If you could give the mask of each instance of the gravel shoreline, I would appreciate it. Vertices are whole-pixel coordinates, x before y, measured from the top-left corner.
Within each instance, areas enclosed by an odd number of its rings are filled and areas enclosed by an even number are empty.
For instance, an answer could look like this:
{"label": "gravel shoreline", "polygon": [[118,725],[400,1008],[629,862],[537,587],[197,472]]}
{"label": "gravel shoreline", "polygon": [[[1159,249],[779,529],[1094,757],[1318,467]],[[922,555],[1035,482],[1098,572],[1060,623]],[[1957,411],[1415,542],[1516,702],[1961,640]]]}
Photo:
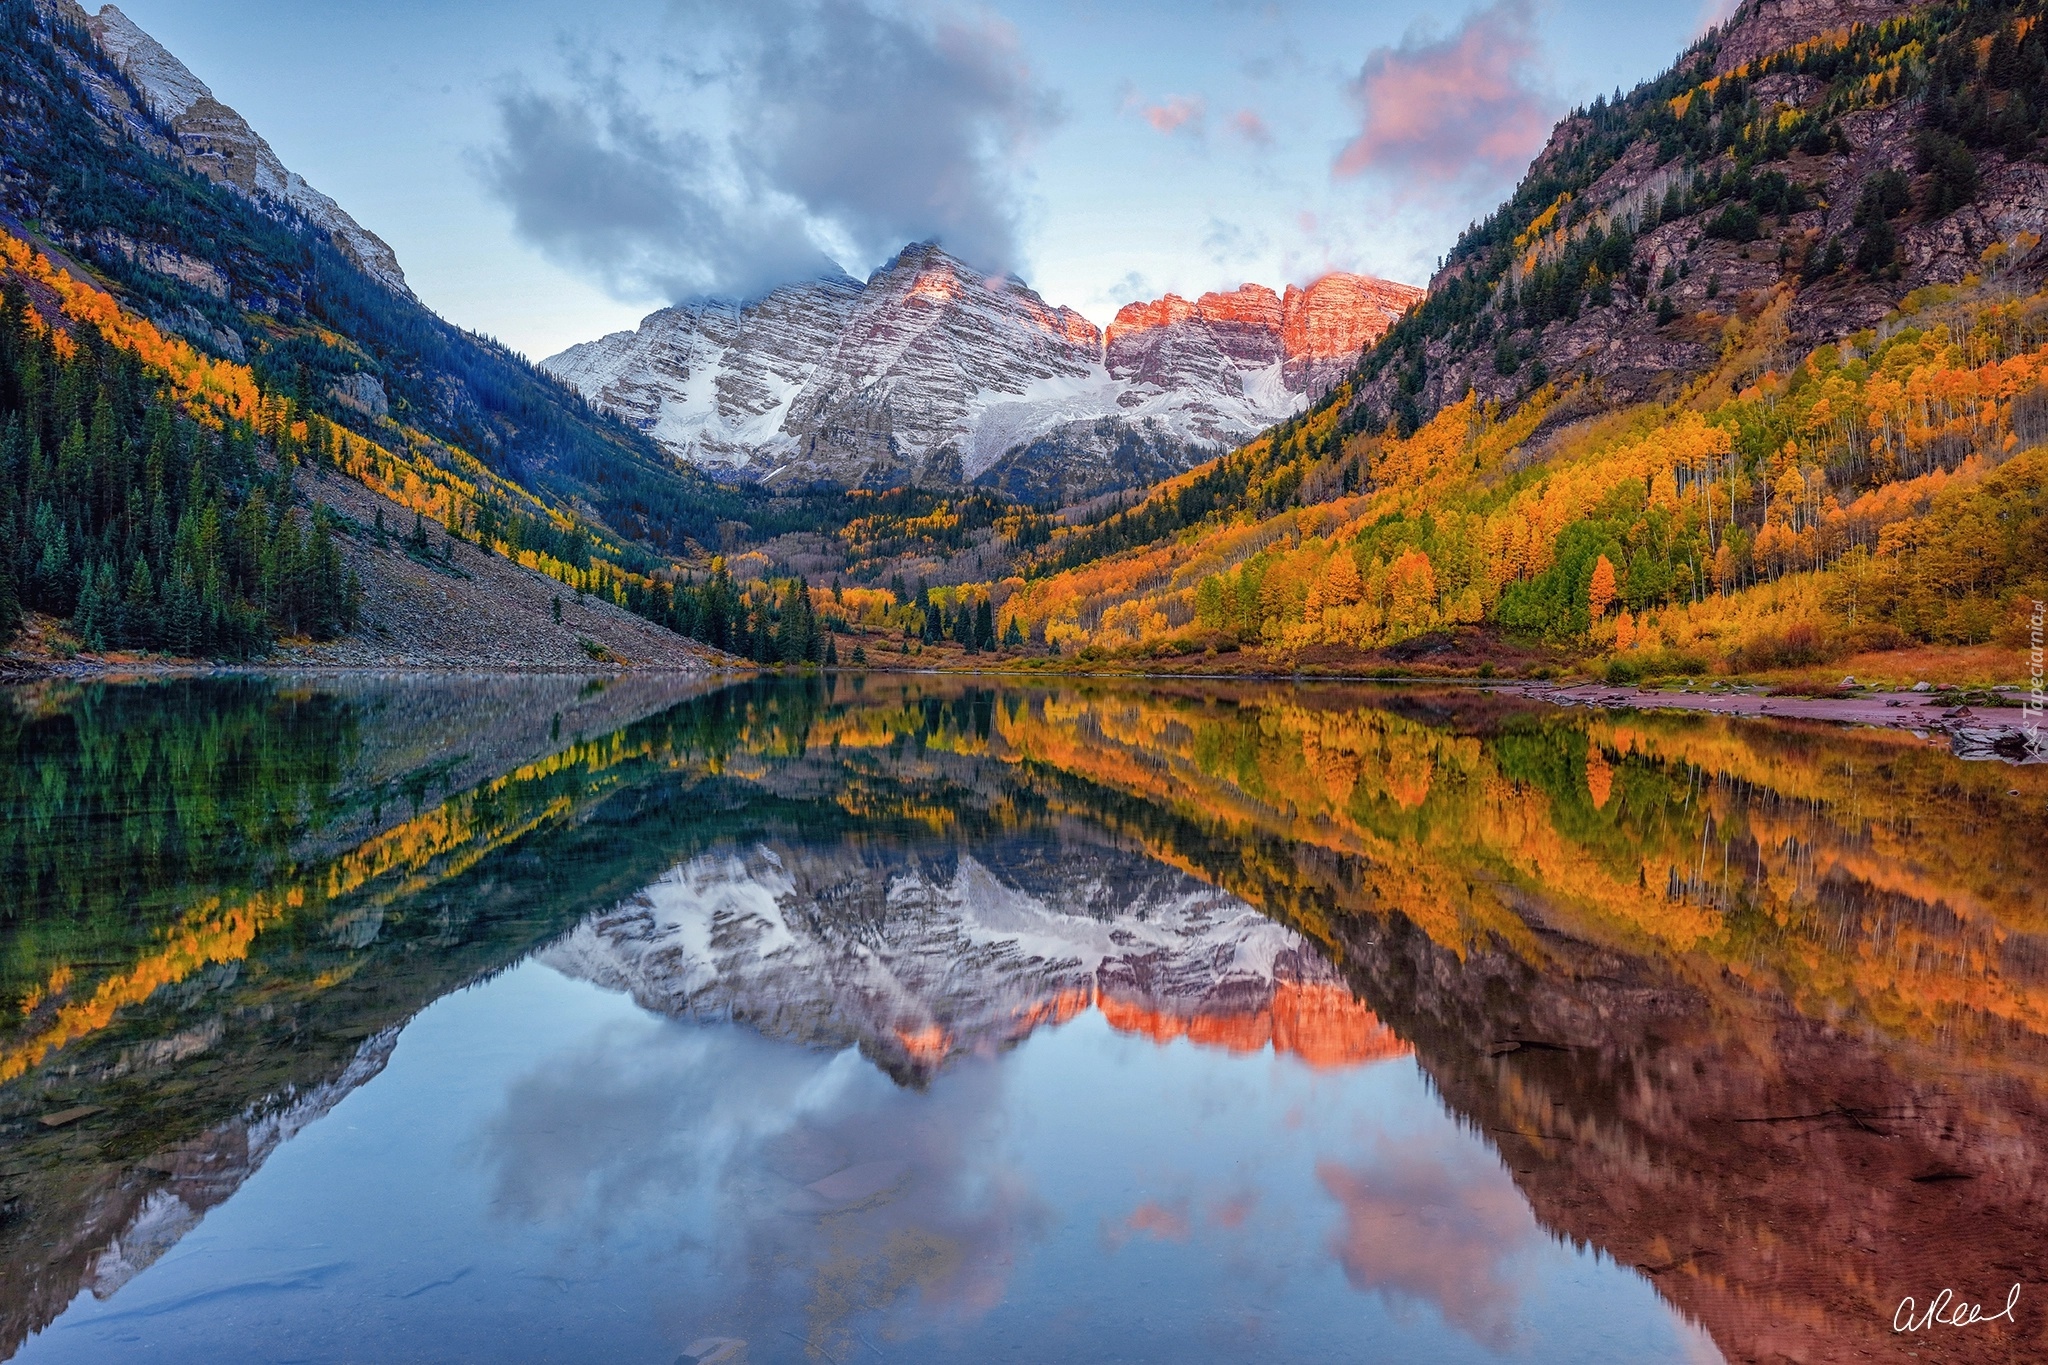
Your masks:
{"label": "gravel shoreline", "polygon": [[1502,688],[1561,706],[1599,709],[1686,711],[1757,718],[1809,720],[1901,730],[1932,741],[1939,736],[1958,757],[2022,763],[2048,762],[2048,730],[2018,704],[2019,693],[1998,694],[2015,699],[2013,704],[1957,704],[1952,697],[1933,692],[1872,692],[1840,697],[1774,696],[1761,689],[1655,690],[1586,683],[1561,686],[1532,684]]}

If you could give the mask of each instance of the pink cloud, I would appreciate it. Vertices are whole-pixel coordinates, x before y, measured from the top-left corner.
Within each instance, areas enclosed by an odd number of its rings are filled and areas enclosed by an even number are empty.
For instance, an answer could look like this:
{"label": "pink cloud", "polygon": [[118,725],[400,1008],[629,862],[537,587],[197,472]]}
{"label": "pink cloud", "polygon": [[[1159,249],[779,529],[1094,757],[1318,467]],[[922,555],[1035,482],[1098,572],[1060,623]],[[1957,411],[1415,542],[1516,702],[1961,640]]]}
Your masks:
{"label": "pink cloud", "polygon": [[1518,173],[1544,142],[1553,120],[1553,104],[1541,87],[1542,66],[1529,0],[1500,0],[1472,14],[1450,35],[1431,41],[1404,40],[1399,47],[1379,48],[1370,54],[1348,91],[1364,113],[1361,131],[1337,156],[1332,173],[1342,179],[1377,171],[1411,181],[1459,181],[1478,173],[1489,178]]}
{"label": "pink cloud", "polygon": [[1104,1226],[1104,1241],[1111,1250],[1116,1250],[1135,1238],[1147,1237],[1162,1241],[1179,1242],[1187,1240],[1190,1233],[1190,1223],[1183,1204],[1167,1205],[1148,1200],[1141,1203],[1120,1223]]}
{"label": "pink cloud", "polygon": [[1254,110],[1247,108],[1239,110],[1230,117],[1230,128],[1241,138],[1252,145],[1264,147],[1272,144],[1273,136],[1264,119]]}
{"label": "pink cloud", "polygon": [[1342,1207],[1344,1222],[1328,1243],[1354,1288],[1432,1302],[1450,1324],[1497,1351],[1513,1339],[1522,1291],[1515,1263],[1518,1252],[1542,1240],[1536,1222],[1511,1179],[1486,1155],[1461,1147],[1444,1154],[1411,1149],[1383,1140],[1374,1160],[1357,1169],[1324,1159],[1315,1168],[1322,1186]]}
{"label": "pink cloud", "polygon": [[1159,133],[1169,135],[1184,132],[1191,136],[1198,136],[1203,132],[1206,122],[1206,101],[1200,96],[1175,96],[1167,97],[1158,104],[1141,106],[1140,115]]}

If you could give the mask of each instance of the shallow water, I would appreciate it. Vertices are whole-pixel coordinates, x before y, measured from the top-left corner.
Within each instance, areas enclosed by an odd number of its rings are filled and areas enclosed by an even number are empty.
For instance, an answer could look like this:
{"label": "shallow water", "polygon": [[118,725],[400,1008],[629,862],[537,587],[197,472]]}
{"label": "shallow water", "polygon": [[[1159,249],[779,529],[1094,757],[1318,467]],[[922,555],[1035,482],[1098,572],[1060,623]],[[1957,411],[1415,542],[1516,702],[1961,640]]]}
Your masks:
{"label": "shallow water", "polygon": [[[1700,717],[1610,717],[1467,693],[1263,687],[992,687],[945,679],[758,682],[695,695],[671,683],[402,679],[22,689],[0,711],[0,989],[14,1009],[0,1040],[0,1349],[25,1361],[1388,1360],[2041,1359],[2045,1032],[2044,770],[1964,763],[1899,734]],[[1898,1302],[1949,1287],[1996,1310],[2018,1283],[2013,1321],[1895,1334]]]}

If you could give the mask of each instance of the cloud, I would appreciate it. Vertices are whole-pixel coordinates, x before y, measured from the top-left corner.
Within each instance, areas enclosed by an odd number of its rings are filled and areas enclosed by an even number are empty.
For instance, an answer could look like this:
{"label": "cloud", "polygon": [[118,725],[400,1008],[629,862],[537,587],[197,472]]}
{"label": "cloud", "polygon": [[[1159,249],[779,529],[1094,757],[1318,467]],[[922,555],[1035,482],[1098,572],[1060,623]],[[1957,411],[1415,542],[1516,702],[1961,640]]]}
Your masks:
{"label": "cloud", "polygon": [[1328,1242],[1354,1288],[1376,1291],[1386,1298],[1418,1298],[1433,1303],[1449,1323],[1498,1352],[1512,1344],[1522,1288],[1518,1254],[1541,1241],[1540,1232],[1518,1189],[1489,1155],[1461,1145],[1445,1153],[1417,1150],[1383,1138],[1373,1159],[1358,1169],[1327,1160],[1317,1163],[1318,1180],[1344,1211],[1343,1227]]}
{"label": "cloud", "polygon": [[1200,238],[1203,249],[1211,262],[1220,268],[1231,269],[1261,259],[1271,244],[1265,232],[1217,217],[1210,217]]}
{"label": "cloud", "polygon": [[1207,107],[1206,100],[1200,96],[1169,95],[1157,104],[1145,104],[1134,95],[1126,95],[1125,107],[1136,111],[1155,131],[1168,136],[1181,134],[1197,140],[1206,134]]}
{"label": "cloud", "polygon": [[1231,130],[1248,143],[1260,147],[1270,146],[1274,139],[1269,127],[1261,116],[1254,110],[1245,107],[1232,114],[1230,121]]}
{"label": "cloud", "polygon": [[1117,1250],[1135,1238],[1146,1237],[1168,1242],[1185,1242],[1190,1235],[1191,1227],[1184,1204],[1168,1205],[1149,1200],[1140,1203],[1125,1219],[1117,1223],[1104,1225],[1103,1234],[1104,1245],[1111,1251]]}
{"label": "cloud", "polygon": [[1005,1105],[1002,1070],[992,1059],[972,1059],[951,1068],[925,1092],[904,1089],[852,1051],[809,1050],[733,1025],[704,1027],[638,1020],[599,1031],[535,1060],[470,1140],[468,1158],[490,1184],[493,1214],[511,1224],[548,1226],[595,1247],[629,1245],[649,1224],[661,1228],[643,1244],[695,1245],[701,1254],[666,1308],[673,1317],[723,1331],[751,1321],[769,1338],[782,1329],[844,1361],[859,1347],[854,1317],[879,1312],[879,1329],[913,1337],[976,1320],[1006,1299],[1012,1272],[1049,1228],[1048,1208],[1022,1175],[995,1156]]}
{"label": "cloud", "polygon": [[1489,187],[1517,177],[1545,141],[1556,107],[1542,80],[1543,68],[1529,0],[1501,0],[1472,14],[1449,36],[1425,40],[1412,34],[1399,45],[1373,51],[1347,89],[1364,116],[1361,130],[1338,154],[1332,172],[1338,179],[1380,174],[1419,189]]}
{"label": "cloud", "polygon": [[882,13],[863,0],[704,0],[674,6],[679,30],[690,35],[687,55],[652,53],[643,61],[571,59],[562,88],[544,91],[522,83],[499,97],[499,138],[482,159],[487,185],[511,209],[518,234],[557,260],[590,274],[621,298],[746,296],[786,280],[821,273],[837,260],[865,269],[912,241],[932,237],[975,265],[997,272],[1017,264],[1018,172],[1036,137],[1059,119],[1058,103],[1037,81],[1010,26],[987,14]]}

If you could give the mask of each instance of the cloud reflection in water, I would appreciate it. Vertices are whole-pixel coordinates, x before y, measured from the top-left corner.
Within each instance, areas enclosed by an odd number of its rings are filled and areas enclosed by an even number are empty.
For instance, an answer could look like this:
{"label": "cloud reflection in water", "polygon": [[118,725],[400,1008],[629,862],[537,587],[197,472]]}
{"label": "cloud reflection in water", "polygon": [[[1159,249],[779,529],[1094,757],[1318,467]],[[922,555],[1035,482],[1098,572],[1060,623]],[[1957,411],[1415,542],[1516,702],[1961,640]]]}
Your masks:
{"label": "cloud reflection in water", "polygon": [[775,1044],[748,1032],[665,1024],[653,1029],[614,1028],[553,1057],[508,1088],[503,1108],[482,1128],[473,1155],[491,1172],[494,1210],[507,1222],[573,1225],[587,1244],[601,1244],[610,1228],[636,1211],[692,1207],[692,1239],[710,1274],[678,1288],[703,1330],[759,1334],[762,1323],[786,1323],[803,1340],[837,1354],[857,1344],[853,1318],[879,1312],[885,1335],[914,1335],[975,1318],[1001,1302],[1019,1251],[1045,1228],[1045,1207],[1017,1173],[990,1159],[1005,1114],[1000,1066],[966,1059],[927,1092],[901,1089],[851,1050],[828,1054]]}

